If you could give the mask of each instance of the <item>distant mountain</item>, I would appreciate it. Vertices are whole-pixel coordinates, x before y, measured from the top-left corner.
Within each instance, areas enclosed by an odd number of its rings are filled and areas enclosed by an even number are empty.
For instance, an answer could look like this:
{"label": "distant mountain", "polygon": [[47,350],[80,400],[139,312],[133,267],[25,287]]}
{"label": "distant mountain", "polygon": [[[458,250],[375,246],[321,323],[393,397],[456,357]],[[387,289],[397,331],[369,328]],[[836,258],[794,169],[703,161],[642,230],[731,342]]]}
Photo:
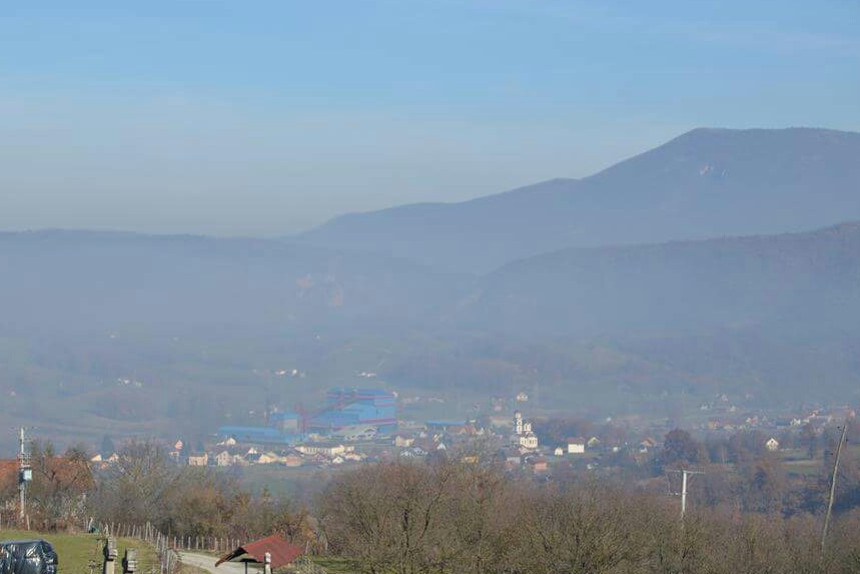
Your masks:
{"label": "distant mountain", "polygon": [[152,329],[168,331],[220,328],[251,331],[335,328],[349,332],[392,324],[401,329],[449,300],[458,284],[457,278],[432,272],[410,263],[371,254],[344,253],[301,245],[292,245],[273,240],[221,239],[193,236],[159,236],[79,231],[44,231],[0,234],[0,328],[19,328],[27,332],[40,328],[49,331]]}
{"label": "distant mountain", "polygon": [[860,333],[860,223],[848,223],[813,232],[767,236],[755,236],[637,246],[568,249],[511,263],[480,279],[480,291],[459,315],[488,330],[528,336],[660,336],[719,331],[730,334],[752,330],[813,341],[844,332]]}
{"label": "distant mountain", "polygon": [[[665,411],[668,395],[695,402],[714,393],[753,394],[763,402],[797,402],[827,398],[837,391],[848,400],[860,398],[860,222],[813,232],[613,247],[570,248],[513,262],[480,277],[440,272],[377,254],[347,252],[267,240],[56,231],[0,234],[0,397],[0,415],[11,424],[37,423],[50,436],[100,440],[104,433],[205,436],[221,423],[258,424],[267,403],[287,407],[298,401],[322,401],[322,390],[333,385],[388,385],[406,392],[481,402],[488,396],[540,387],[545,407],[573,412]],[[450,402],[444,405],[445,414],[466,415]]]}
{"label": "distant mountain", "polygon": [[416,204],[373,212],[342,216],[299,237],[301,242],[327,247],[369,251],[400,257],[442,269],[483,273],[513,260],[567,247],[590,247],[808,230],[860,218],[860,134],[820,129],[795,128],[779,130],[696,129],[661,146],[581,180],[558,179],[496,195],[456,204]]}

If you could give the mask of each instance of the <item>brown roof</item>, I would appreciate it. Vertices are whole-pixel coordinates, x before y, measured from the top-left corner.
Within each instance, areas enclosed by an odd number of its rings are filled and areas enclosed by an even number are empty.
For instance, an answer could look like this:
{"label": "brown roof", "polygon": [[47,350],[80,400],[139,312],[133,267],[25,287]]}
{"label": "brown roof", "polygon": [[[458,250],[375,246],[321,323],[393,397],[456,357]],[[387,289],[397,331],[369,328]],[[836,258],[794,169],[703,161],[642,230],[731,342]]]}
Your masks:
{"label": "brown roof", "polygon": [[215,563],[216,567],[221,564],[243,555],[247,555],[252,558],[254,562],[264,563],[266,551],[271,555],[271,567],[274,569],[290,564],[303,554],[302,549],[288,542],[282,537],[276,534],[263,539],[246,544],[223,556]]}

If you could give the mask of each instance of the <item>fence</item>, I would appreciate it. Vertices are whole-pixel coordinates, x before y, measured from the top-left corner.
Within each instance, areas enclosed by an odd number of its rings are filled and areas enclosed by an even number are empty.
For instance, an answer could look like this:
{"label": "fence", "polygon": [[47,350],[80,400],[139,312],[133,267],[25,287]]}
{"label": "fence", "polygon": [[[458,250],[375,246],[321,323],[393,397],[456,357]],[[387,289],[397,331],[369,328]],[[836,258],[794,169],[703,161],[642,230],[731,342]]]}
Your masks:
{"label": "fence", "polygon": [[157,530],[149,523],[142,525],[112,524],[103,524],[101,529],[106,537],[128,538],[135,539],[145,542],[154,548],[156,557],[156,564],[141,564],[137,569],[142,574],[146,574],[149,565],[148,571],[153,574],[157,571],[161,574],[173,574],[179,571],[181,564],[181,560],[175,545],[171,545],[170,538]]}
{"label": "fence", "polygon": [[179,536],[169,534],[165,535],[160,533],[149,524],[142,525],[121,523],[102,524],[102,531],[118,537],[135,538],[154,544],[159,540],[164,540],[169,548],[178,551],[188,551],[221,554],[225,554],[249,542],[241,538],[206,536]]}

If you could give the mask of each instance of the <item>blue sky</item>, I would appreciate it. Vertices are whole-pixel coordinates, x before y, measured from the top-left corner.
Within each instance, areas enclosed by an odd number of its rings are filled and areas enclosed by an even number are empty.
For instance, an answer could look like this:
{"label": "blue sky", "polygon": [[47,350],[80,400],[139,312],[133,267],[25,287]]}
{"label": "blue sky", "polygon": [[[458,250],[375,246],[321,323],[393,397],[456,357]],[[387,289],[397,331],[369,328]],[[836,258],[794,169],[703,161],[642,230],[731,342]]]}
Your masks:
{"label": "blue sky", "polygon": [[304,229],[337,214],[415,201],[455,201],[556,177],[582,177],[697,126],[748,127],[820,126],[860,132],[860,4],[856,0],[634,1],[383,0],[240,2],[174,1],[161,2],[32,2],[0,6],[0,229],[76,227],[237,235],[278,235]]}

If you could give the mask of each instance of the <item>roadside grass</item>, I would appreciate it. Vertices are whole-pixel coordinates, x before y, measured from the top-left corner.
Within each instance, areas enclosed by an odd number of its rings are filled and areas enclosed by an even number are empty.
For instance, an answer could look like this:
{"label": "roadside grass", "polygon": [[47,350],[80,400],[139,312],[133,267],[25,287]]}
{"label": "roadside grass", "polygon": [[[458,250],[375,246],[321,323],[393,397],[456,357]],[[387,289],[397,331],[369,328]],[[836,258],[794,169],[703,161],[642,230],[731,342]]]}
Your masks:
{"label": "roadside grass", "polygon": [[[102,568],[104,540],[103,536],[92,534],[44,533],[29,531],[0,529],[0,540],[13,540],[44,539],[52,544],[59,557],[58,574],[99,574]],[[127,549],[137,549],[138,569],[139,574],[160,574],[160,568],[155,549],[144,541],[128,538],[119,538],[117,542],[118,556],[116,571],[122,572],[122,559]],[[200,574],[204,571],[188,565],[182,565],[181,574]]]}
{"label": "roadside grass", "polygon": [[328,574],[357,574],[362,571],[358,567],[355,562],[351,560],[333,557],[312,557],[313,563],[325,569]]}

